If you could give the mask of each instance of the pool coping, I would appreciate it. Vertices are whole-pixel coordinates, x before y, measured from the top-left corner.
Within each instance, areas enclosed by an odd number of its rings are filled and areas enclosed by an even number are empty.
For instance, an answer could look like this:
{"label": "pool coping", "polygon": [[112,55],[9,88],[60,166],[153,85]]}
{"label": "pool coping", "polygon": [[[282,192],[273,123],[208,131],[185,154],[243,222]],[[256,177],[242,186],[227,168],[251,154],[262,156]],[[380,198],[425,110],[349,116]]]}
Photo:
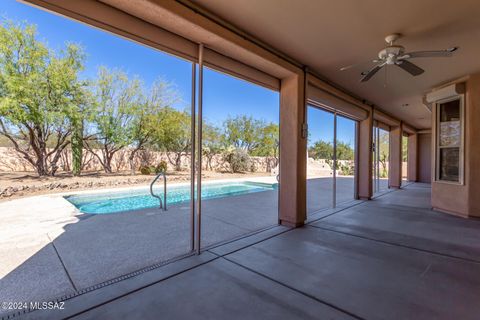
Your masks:
{"label": "pool coping", "polygon": [[[61,196],[61,197],[75,207],[76,210],[81,214],[89,215],[126,213],[128,212],[154,208],[159,206],[157,204],[146,207],[135,208],[124,210],[108,212],[85,212],[77,206],[80,204],[74,202],[78,199],[70,199],[76,197],[80,198],[93,197],[92,201],[95,202],[129,197],[150,196],[150,190],[147,188],[138,188],[134,190],[123,191],[115,188],[114,191],[95,192],[78,194],[78,193]],[[252,187],[263,188],[266,190],[248,190],[231,193],[227,193],[210,196],[202,196],[202,201],[220,198],[228,196],[234,196],[259,192],[268,191],[278,191],[278,182],[254,181],[250,180],[241,180],[229,181],[221,180],[209,181],[203,186],[218,185],[225,185],[244,184]],[[173,190],[184,187],[188,187],[188,199],[177,202],[168,202],[168,207],[174,207],[180,205],[184,205],[191,202],[190,184],[183,184],[174,184],[167,188],[167,190]]]}

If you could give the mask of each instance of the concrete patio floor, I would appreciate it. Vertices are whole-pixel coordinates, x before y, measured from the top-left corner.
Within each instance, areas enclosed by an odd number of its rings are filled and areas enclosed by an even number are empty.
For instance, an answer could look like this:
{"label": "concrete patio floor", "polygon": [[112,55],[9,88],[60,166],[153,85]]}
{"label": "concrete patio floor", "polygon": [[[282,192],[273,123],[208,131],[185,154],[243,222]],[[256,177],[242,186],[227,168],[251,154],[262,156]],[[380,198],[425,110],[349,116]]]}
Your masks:
{"label": "concrete patio floor", "polygon": [[[2,261],[0,268],[0,301],[42,301],[60,298],[82,292],[100,284],[190,253],[190,212],[188,204],[170,206],[166,213],[155,208],[108,215],[79,215],[69,203],[59,195],[44,195],[0,203],[0,254]],[[234,239],[278,224],[278,196],[275,190],[208,200],[203,202],[202,229],[202,246],[206,247]],[[324,191],[332,186],[332,178],[320,178],[308,180],[308,202],[309,212],[317,212],[316,217],[322,214],[317,211],[331,207],[331,192]],[[339,177],[337,183],[339,201],[353,201],[353,178]],[[0,315],[6,314],[5,310],[0,310]]]}
{"label": "concrete patio floor", "polygon": [[65,309],[57,311],[34,311],[23,315],[28,319],[58,319],[68,317],[79,319],[156,319],[160,317],[170,319],[436,319],[478,319],[480,284],[480,221],[450,216],[429,209],[430,188],[426,185],[412,184],[403,189],[385,194],[375,199],[341,209],[298,229],[290,229],[279,226],[243,239],[212,248],[198,256],[189,257],[135,277],[66,300]]}

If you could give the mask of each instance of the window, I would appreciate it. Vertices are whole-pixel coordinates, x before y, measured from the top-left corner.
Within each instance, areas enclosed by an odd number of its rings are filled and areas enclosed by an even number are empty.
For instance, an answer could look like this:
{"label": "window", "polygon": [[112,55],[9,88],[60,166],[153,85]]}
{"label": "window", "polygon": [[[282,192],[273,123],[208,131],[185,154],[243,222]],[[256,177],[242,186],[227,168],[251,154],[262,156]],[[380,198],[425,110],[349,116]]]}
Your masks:
{"label": "window", "polygon": [[436,180],[457,183],[463,183],[463,96],[459,96],[438,102],[436,103]]}

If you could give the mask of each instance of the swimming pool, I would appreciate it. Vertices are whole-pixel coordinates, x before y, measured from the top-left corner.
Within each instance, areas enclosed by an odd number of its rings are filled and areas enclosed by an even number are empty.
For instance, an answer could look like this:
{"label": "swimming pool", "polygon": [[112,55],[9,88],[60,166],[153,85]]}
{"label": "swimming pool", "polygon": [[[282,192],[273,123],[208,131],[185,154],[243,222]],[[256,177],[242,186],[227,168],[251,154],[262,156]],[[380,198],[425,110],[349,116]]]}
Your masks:
{"label": "swimming pool", "polygon": [[[129,192],[124,191],[94,194],[84,194],[65,196],[64,198],[70,202],[83,213],[94,214],[105,214],[122,212],[141,209],[159,207],[159,200],[151,196],[148,189],[141,189]],[[273,190],[276,188],[276,184],[272,184],[251,182],[220,182],[218,183],[207,183],[202,185],[202,200],[245,194],[264,191]],[[172,186],[167,186],[167,206],[188,202],[190,201],[190,185],[174,185]],[[158,188],[154,188],[154,192],[159,195],[163,195],[163,186]]]}

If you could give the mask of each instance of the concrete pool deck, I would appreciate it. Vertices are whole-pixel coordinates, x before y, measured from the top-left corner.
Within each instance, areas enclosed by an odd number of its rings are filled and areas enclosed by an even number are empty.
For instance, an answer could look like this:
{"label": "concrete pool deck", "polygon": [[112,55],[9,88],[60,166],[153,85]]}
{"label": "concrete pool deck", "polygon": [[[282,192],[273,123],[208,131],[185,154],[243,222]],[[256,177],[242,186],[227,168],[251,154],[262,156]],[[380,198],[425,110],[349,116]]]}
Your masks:
{"label": "concrete pool deck", "polygon": [[477,319],[480,312],[478,297],[480,293],[480,248],[476,245],[480,240],[480,220],[457,217],[430,210],[430,185],[416,183],[323,216],[301,228],[293,229],[277,226],[244,238],[211,248],[198,255],[185,258],[119,282],[66,299],[63,310],[40,310],[27,313],[18,318],[35,320],[76,319],[242,319],[419,319]]}
{"label": "concrete pool deck", "polygon": [[[36,196],[0,202],[0,255],[3,259],[0,268],[0,301],[45,301],[69,295],[148,267],[166,262],[171,259],[189,254],[191,237],[189,204],[172,205],[166,213],[156,208],[132,211],[118,214],[98,215],[80,214],[76,208],[62,197],[67,194],[102,193],[110,191],[106,189]],[[202,202],[202,246],[207,247],[235,239],[278,224],[277,204],[279,195],[274,190],[207,200]],[[331,206],[330,177],[308,180],[308,207],[312,217],[319,216],[318,211]],[[340,177],[337,181],[338,201],[353,201],[353,178]],[[274,181],[273,176],[248,179],[231,179],[227,181],[254,181],[259,182]],[[123,189],[111,189],[116,193]]]}

